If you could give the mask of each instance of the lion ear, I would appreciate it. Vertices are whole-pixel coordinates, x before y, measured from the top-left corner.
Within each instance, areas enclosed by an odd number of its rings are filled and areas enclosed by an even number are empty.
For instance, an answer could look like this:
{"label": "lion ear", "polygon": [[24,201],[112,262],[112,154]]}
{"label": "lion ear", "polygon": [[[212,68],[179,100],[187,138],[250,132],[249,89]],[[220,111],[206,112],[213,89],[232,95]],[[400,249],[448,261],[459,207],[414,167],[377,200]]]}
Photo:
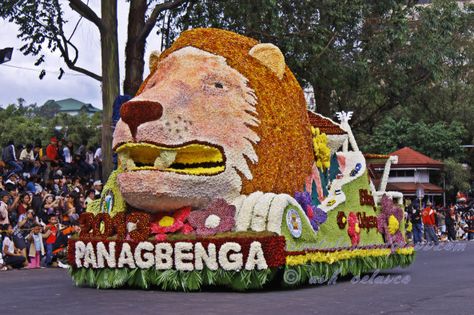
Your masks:
{"label": "lion ear", "polygon": [[160,54],[162,54],[158,51],[152,51],[152,52],[149,58],[149,69],[151,73],[155,68],[158,62]]}
{"label": "lion ear", "polygon": [[272,44],[268,43],[264,43],[262,44],[258,44],[251,48],[249,52],[250,55],[260,61],[264,65],[275,73],[279,79],[282,79],[285,69],[285,65],[286,67],[284,56],[278,47]]}

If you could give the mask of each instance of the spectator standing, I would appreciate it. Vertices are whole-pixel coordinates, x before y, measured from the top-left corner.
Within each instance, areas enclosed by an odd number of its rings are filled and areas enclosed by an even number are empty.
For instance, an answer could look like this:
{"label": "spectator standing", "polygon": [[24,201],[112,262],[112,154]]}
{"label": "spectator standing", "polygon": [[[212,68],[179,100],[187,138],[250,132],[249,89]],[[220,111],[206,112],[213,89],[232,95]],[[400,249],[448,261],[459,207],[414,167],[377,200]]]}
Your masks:
{"label": "spectator standing", "polygon": [[44,176],[44,180],[46,183],[49,178],[51,170],[52,164],[56,165],[58,161],[58,155],[57,138],[53,136],[50,140],[50,144],[47,146],[46,151],[46,157],[44,158],[46,165],[46,170]]}
{"label": "spectator standing", "polygon": [[50,232],[43,234],[41,231],[41,227],[38,223],[32,226],[32,230],[26,238],[30,245],[29,246],[28,257],[29,255],[30,260],[28,268],[40,268],[41,257],[45,255],[45,250],[44,246],[43,239],[49,237]]}
{"label": "spectator standing", "polygon": [[456,239],[456,228],[455,230],[456,219],[454,207],[451,207],[445,217],[445,221],[447,229],[448,236],[448,240],[451,241],[455,241]]}
{"label": "spectator standing", "polygon": [[53,246],[56,241],[57,235],[59,228],[58,219],[56,215],[51,215],[49,218],[49,223],[45,228],[45,232],[48,233],[49,231],[49,235],[46,241],[46,260],[45,262],[47,267],[50,267],[52,262],[53,256]]}
{"label": "spectator standing", "polygon": [[414,244],[417,244],[422,242],[422,238],[423,230],[422,225],[421,214],[419,209],[413,208],[413,212],[411,218],[413,233],[413,240]]}
{"label": "spectator standing", "polygon": [[435,229],[436,221],[436,211],[431,208],[431,202],[428,202],[426,207],[423,209],[422,216],[422,220],[424,225],[425,231],[425,236],[428,243],[433,243],[438,246],[438,238],[436,235]]}

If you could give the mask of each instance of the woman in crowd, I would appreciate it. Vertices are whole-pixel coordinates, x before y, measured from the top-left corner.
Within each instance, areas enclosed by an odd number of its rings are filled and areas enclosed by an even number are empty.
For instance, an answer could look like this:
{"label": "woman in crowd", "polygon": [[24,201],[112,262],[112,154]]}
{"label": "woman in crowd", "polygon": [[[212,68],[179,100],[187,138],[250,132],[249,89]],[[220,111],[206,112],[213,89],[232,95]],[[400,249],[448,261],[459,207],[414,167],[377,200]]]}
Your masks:
{"label": "woman in crowd", "polygon": [[27,193],[25,193],[20,196],[20,202],[17,208],[18,217],[19,216],[20,216],[26,213],[26,212],[31,206],[31,196]]}
{"label": "woman in crowd", "polygon": [[17,249],[13,241],[13,228],[11,224],[7,224],[2,227],[2,234],[3,238],[2,251],[3,260],[5,265],[10,268],[21,268],[27,266],[27,261],[21,252],[21,250]]}

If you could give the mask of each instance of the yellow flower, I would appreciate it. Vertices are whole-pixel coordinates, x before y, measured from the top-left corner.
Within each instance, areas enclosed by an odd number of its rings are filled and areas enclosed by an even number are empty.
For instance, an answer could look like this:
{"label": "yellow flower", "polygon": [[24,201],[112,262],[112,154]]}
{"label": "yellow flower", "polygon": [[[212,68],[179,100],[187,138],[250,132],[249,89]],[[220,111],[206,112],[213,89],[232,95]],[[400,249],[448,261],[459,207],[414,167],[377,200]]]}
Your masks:
{"label": "yellow flower", "polygon": [[394,215],[389,216],[388,225],[389,232],[392,236],[393,235],[399,230],[399,222]]}
{"label": "yellow flower", "polygon": [[358,235],[360,232],[360,228],[358,223],[356,223],[355,226],[355,231]]}
{"label": "yellow flower", "polygon": [[163,227],[168,227],[174,224],[175,219],[173,217],[169,216],[163,216],[165,217],[161,218],[158,224]]}

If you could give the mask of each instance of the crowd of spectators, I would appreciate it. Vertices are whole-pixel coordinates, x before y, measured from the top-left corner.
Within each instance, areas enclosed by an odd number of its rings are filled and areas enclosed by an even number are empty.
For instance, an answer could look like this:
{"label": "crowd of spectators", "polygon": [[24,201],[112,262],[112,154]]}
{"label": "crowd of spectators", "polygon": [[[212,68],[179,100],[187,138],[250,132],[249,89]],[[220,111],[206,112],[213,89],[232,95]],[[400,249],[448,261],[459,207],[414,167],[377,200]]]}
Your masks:
{"label": "crowd of spectators", "polygon": [[66,267],[64,260],[68,236],[79,231],[79,215],[85,211],[88,203],[100,197],[102,188],[101,173],[102,156],[100,148],[87,147],[87,142],[81,143],[76,149],[71,141],[62,141],[53,136],[48,144],[44,149],[39,140],[34,143],[16,147],[12,139],[2,150],[0,165],[0,269],[5,270],[13,268],[36,268],[57,266]]}
{"label": "crowd of spectators", "polygon": [[448,242],[462,240],[474,240],[474,202],[466,203],[468,202],[459,203],[446,207],[439,207],[433,206],[431,202],[427,202],[425,207],[418,207],[414,204],[407,207],[407,214],[406,218],[408,226],[408,237],[412,240],[414,244],[424,243],[428,243],[437,245],[440,241],[446,241]]}

